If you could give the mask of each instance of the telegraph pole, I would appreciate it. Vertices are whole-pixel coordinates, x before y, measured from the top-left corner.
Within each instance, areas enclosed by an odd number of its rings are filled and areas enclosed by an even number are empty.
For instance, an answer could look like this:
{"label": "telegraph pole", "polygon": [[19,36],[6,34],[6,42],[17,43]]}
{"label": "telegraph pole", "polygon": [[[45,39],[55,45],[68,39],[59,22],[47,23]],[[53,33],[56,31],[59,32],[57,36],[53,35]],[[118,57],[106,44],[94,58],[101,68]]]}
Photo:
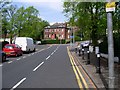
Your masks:
{"label": "telegraph pole", "polygon": [[106,5],[107,19],[107,23],[108,35],[108,54],[109,68],[109,89],[111,90],[112,89],[113,90],[115,88],[114,84],[115,84],[114,69],[114,55],[113,40],[113,30],[112,32],[113,28],[112,13],[114,10],[115,12],[115,2],[112,2],[112,0],[107,0],[108,3]]}

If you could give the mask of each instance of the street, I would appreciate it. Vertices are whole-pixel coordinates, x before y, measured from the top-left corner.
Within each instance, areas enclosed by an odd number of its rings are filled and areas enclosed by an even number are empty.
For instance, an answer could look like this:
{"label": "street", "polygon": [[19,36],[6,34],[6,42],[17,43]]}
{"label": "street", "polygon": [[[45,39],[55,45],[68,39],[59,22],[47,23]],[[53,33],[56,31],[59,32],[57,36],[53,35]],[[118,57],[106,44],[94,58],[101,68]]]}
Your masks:
{"label": "street", "polygon": [[37,51],[29,54],[24,54],[23,56],[15,58],[14,57],[8,58],[7,59],[8,61],[3,63],[2,66],[2,68],[3,88],[8,88],[12,89],[19,88],[79,88],[79,86],[76,80],[76,77],[72,68],[67,51],[67,45],[59,45],[45,46],[41,48],[40,49],[41,45],[39,46],[37,46]]}

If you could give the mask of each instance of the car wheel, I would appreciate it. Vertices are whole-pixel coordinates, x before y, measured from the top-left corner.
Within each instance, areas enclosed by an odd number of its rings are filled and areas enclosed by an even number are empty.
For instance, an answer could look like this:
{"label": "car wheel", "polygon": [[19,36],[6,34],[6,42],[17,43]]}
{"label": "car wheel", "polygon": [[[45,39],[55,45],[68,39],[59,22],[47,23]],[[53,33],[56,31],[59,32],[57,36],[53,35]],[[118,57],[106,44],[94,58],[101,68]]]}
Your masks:
{"label": "car wheel", "polygon": [[18,56],[17,52],[15,56],[18,57]]}
{"label": "car wheel", "polygon": [[21,53],[21,57],[23,55],[22,51]]}
{"label": "car wheel", "polygon": [[29,54],[30,52],[30,48],[28,52]]}

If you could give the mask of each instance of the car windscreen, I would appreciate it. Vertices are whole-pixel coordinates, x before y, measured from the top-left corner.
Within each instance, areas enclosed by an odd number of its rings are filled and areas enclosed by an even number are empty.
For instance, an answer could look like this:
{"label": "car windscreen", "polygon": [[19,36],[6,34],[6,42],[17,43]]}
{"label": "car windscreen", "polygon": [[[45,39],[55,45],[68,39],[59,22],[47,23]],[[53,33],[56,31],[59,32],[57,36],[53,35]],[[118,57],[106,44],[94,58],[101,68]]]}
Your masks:
{"label": "car windscreen", "polygon": [[13,49],[14,47],[10,45],[6,45],[5,48],[9,49]]}

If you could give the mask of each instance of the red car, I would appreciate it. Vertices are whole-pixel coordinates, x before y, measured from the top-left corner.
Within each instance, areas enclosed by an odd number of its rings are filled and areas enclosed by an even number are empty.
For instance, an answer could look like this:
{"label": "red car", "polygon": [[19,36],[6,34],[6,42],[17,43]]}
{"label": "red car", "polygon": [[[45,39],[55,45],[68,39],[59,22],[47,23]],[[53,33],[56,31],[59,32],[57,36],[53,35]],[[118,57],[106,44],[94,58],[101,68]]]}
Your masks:
{"label": "red car", "polygon": [[19,56],[23,54],[23,53],[20,46],[16,44],[6,44],[3,49],[3,50],[6,54],[8,56]]}

